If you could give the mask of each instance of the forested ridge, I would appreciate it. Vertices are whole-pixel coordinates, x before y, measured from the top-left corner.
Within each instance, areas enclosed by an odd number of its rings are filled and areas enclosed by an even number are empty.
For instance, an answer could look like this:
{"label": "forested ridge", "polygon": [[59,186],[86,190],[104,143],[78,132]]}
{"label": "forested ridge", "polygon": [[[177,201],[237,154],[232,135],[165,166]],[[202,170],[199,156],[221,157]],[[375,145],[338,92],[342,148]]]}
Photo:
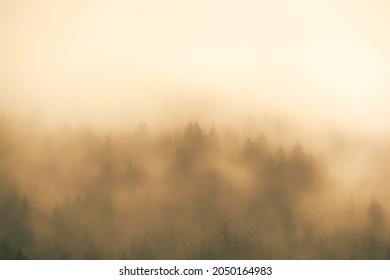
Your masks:
{"label": "forested ridge", "polygon": [[[195,120],[172,129],[152,132],[144,122],[134,129],[103,133],[88,127],[76,128],[66,125],[54,132],[48,132],[36,126],[17,123],[3,116],[0,123],[0,259],[386,259],[390,258],[390,243],[387,210],[381,197],[370,191],[376,181],[370,176],[364,177],[365,192],[360,196],[359,188],[346,194],[337,192],[343,183],[328,170],[332,164],[300,143],[298,134],[294,146],[285,146],[282,140],[278,143],[269,143],[267,134],[259,130],[255,137],[242,134],[233,128],[202,125]],[[385,161],[376,167],[380,175],[386,175]],[[381,188],[385,189],[386,183],[380,180]]]}

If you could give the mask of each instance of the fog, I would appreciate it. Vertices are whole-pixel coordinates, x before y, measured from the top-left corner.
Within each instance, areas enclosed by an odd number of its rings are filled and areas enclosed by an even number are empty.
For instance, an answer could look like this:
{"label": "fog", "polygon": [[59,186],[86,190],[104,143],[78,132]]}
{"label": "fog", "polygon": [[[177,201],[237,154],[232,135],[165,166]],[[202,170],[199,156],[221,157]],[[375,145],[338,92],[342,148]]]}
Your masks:
{"label": "fog", "polygon": [[387,109],[389,85],[388,76],[390,58],[388,52],[390,41],[387,35],[389,4],[383,1],[298,1],[293,4],[286,1],[228,1],[170,1],[162,3],[155,1],[48,1],[40,0],[33,3],[22,1],[1,1],[0,45],[1,100],[10,110],[24,112],[38,108],[45,117],[55,121],[82,121],[112,125],[119,122],[123,125],[128,119],[145,117],[152,118],[158,113],[165,114],[165,103],[176,99],[175,94],[218,95],[222,98],[256,100],[274,108],[329,118],[337,122],[345,122],[379,130],[388,129],[385,121],[390,117]]}
{"label": "fog", "polygon": [[39,259],[322,259],[382,259],[390,257],[389,210],[385,203],[389,197],[387,177],[389,164],[390,44],[388,33],[390,5],[384,1],[261,1],[125,1],[0,1],[0,258]]}

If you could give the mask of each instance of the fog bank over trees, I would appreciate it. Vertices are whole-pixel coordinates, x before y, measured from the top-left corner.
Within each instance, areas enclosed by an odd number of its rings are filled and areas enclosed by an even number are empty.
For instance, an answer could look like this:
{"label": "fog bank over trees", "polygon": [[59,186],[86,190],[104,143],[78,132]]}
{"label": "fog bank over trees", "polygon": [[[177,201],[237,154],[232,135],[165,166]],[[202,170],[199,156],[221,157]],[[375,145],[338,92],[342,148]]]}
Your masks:
{"label": "fog bank over trees", "polygon": [[175,122],[172,126],[151,127],[145,122],[119,129],[103,130],[92,126],[63,124],[57,127],[47,127],[38,117],[18,118],[3,113],[0,119],[0,259],[386,259],[390,258],[389,210],[386,203],[389,197],[388,178],[390,162],[389,146],[385,140],[340,129],[331,125],[320,130],[291,120],[266,116],[249,118],[242,122],[229,123],[206,121],[202,118]]}
{"label": "fog bank over trees", "polygon": [[0,1],[0,259],[366,259],[390,258],[389,196],[390,152],[390,81],[389,77],[390,53],[390,1],[317,0],[235,1],[209,0],[128,1],[94,0],[61,1],[39,0],[31,1]]}

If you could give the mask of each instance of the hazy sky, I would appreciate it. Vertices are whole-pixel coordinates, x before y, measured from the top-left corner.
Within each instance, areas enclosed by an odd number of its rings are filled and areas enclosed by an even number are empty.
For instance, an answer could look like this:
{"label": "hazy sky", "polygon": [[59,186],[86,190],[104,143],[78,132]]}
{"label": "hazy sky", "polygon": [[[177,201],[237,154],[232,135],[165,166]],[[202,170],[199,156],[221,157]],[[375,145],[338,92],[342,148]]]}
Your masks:
{"label": "hazy sky", "polygon": [[[180,93],[182,100],[186,94],[209,96],[215,94],[231,100],[239,99],[259,102],[277,108],[378,128],[386,128],[390,115],[390,31],[390,2],[385,0],[355,1],[340,0],[254,1],[199,0],[193,1],[171,0],[161,1],[153,0],[135,1],[69,0],[65,1],[41,0],[32,1],[0,0],[0,103],[21,113],[38,108],[44,116],[57,120],[107,121],[114,122],[133,117],[144,118],[152,111],[163,110],[175,103],[176,95]],[[213,106],[223,106],[224,102],[213,101]]]}

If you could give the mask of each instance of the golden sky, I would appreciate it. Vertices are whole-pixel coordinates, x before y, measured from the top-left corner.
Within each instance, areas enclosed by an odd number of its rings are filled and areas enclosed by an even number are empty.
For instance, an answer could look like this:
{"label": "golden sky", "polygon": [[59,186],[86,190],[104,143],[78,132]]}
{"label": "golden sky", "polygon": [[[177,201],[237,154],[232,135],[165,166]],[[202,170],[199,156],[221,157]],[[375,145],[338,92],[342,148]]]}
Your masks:
{"label": "golden sky", "polygon": [[328,0],[267,1],[253,0],[228,1],[218,0],[169,0],[163,1],[151,0],[137,1],[69,0],[65,1],[43,0],[30,1],[12,0],[0,0],[0,101],[4,106],[23,112],[38,107],[44,116],[58,120],[75,119],[86,121],[111,121],[132,116],[145,117],[152,111],[163,109],[168,95],[179,91],[207,95],[217,94],[230,99],[254,99],[271,107],[353,123],[364,124],[371,127],[385,128],[390,117],[390,16],[390,1]]}

